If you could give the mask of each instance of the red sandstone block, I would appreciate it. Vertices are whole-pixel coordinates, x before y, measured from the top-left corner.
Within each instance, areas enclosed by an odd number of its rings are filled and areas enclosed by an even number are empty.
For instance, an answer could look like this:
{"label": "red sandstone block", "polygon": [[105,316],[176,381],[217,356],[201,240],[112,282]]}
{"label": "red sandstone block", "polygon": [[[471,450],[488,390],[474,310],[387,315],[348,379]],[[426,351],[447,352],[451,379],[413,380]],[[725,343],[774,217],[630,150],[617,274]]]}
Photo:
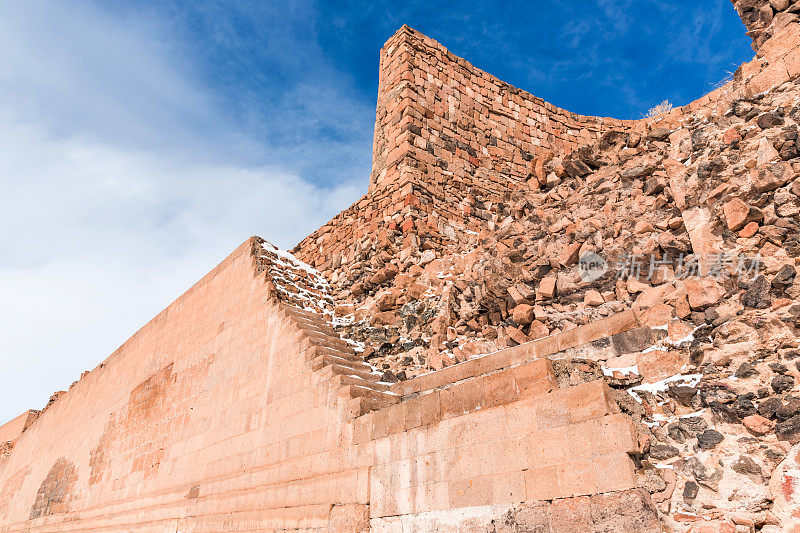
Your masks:
{"label": "red sandstone block", "polygon": [[498,474],[492,476],[492,497],[493,503],[520,503],[526,500],[525,475],[524,471],[516,471],[514,472]]}
{"label": "red sandstone block", "polygon": [[417,500],[414,507],[416,513],[426,512],[449,509],[449,482],[435,482],[423,485],[424,493],[424,497]]}
{"label": "red sandstone block", "polygon": [[526,501],[531,501],[552,500],[559,497],[560,493],[558,487],[557,466],[548,466],[545,467],[529,469],[524,472],[526,496]]}
{"label": "red sandstone block", "polygon": [[373,426],[372,417],[372,412],[363,416],[354,419],[352,423],[353,425],[353,431],[352,440],[353,444],[361,444],[367,442],[372,439],[372,430]]}
{"label": "red sandstone block", "polygon": [[777,60],[752,78],[746,84],[746,88],[751,95],[759,94],[779,85],[789,79],[789,74],[786,66],[783,60]]}
{"label": "red sandstone block", "polygon": [[524,444],[526,461],[529,467],[538,468],[549,466],[554,466],[570,459],[570,444],[567,439],[567,433],[564,427],[555,428],[534,431],[524,437]]}
{"label": "red sandstone block", "polygon": [[441,419],[441,412],[440,391],[433,391],[431,393],[403,402],[404,410],[404,426],[406,430],[436,423]]}
{"label": "red sandstone block", "polygon": [[619,412],[619,408],[612,398],[610,389],[604,380],[595,380],[597,381],[582,384],[575,387],[574,394],[567,395],[567,399],[570,411],[570,419],[573,423],[614,413]]}
{"label": "red sandstone block", "polygon": [[579,460],[560,464],[556,468],[556,474],[558,481],[558,496],[559,498],[594,494],[598,492],[598,487],[595,472],[595,460]]}
{"label": "red sandstone block", "polygon": [[598,380],[565,389],[561,389],[537,398],[537,402],[534,407],[537,427],[541,429],[562,426],[573,422],[577,422],[610,414],[618,410],[610,396],[610,392],[604,381]]}
{"label": "red sandstone block", "polygon": [[555,533],[585,531],[595,531],[595,525],[592,515],[591,500],[589,497],[584,497],[569,498],[553,501],[550,507],[550,525],[551,531]]}
{"label": "red sandstone block", "polygon": [[797,24],[789,24],[780,30],[759,48],[758,55],[765,58],[769,63],[773,63],[779,60],[788,51],[792,51],[800,46],[800,32],[797,32]]}
{"label": "red sandstone block", "polygon": [[544,358],[512,368],[519,398],[526,398],[535,395],[549,392],[558,386],[557,380],[551,363],[548,359]]}
{"label": "red sandstone block", "polygon": [[493,476],[484,476],[465,480],[451,481],[448,488],[449,502],[451,508],[478,506],[492,504],[494,500],[493,487]]}
{"label": "red sandstone block", "polygon": [[638,439],[635,427],[631,419],[626,414],[618,413],[606,416],[598,420],[598,437],[597,444],[598,448],[610,451],[617,451],[630,454],[638,452]]}
{"label": "red sandstone block", "polygon": [[485,406],[486,397],[484,383],[482,379],[475,379],[456,384],[446,389],[440,391],[441,410],[442,418],[448,418],[461,415],[475,411]]}
{"label": "red sandstone block", "polygon": [[619,452],[598,457],[592,461],[594,468],[598,493],[617,491],[630,489],[636,487],[636,478],[634,465],[632,459],[625,453]]}
{"label": "red sandstone block", "polygon": [[483,380],[485,391],[485,399],[484,406],[489,407],[506,404],[517,400],[518,394],[513,371],[509,369],[496,372],[479,379]]}
{"label": "red sandstone block", "polygon": [[379,439],[389,435],[390,415],[388,409],[380,409],[382,410],[375,411],[371,413],[372,426],[371,435],[372,440]]}
{"label": "red sandstone block", "polygon": [[574,460],[587,460],[597,455],[610,452],[612,450],[597,443],[600,432],[599,427],[599,419],[592,419],[580,423],[567,425],[563,427],[568,457]]}

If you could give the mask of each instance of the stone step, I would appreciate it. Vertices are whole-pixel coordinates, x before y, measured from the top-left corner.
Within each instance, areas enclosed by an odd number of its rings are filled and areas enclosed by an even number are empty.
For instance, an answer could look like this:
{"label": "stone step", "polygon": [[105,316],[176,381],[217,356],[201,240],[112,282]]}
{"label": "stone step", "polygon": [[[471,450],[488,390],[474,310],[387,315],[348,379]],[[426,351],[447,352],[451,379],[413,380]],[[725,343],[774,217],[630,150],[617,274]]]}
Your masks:
{"label": "stone step", "polygon": [[312,360],[319,356],[327,355],[351,361],[363,363],[364,359],[360,356],[350,351],[345,352],[338,349],[325,346],[315,346],[308,351],[307,359]]}
{"label": "stone step", "polygon": [[329,381],[340,387],[343,387],[349,385],[370,388],[377,391],[385,392],[389,392],[389,384],[366,379],[353,375],[337,374]]}
{"label": "stone step", "polygon": [[343,395],[348,395],[352,398],[360,397],[364,397],[386,402],[389,404],[398,403],[400,398],[390,393],[359,385],[346,385],[339,389],[339,393]]}
{"label": "stone step", "polygon": [[320,334],[307,330],[302,330],[301,337],[307,339],[312,345],[331,348],[341,351],[354,353],[352,347],[345,341],[338,337],[328,336]]}
{"label": "stone step", "polygon": [[350,398],[349,409],[350,416],[355,417],[362,416],[370,412],[379,410],[388,407],[397,403],[397,401],[390,398],[382,399],[377,399],[360,396],[362,397]]}
{"label": "stone step", "polygon": [[368,364],[358,361],[349,360],[331,355],[320,355],[311,360],[310,362],[312,370],[317,371],[328,365],[334,365],[346,368],[353,371],[372,375],[372,368]]}
{"label": "stone step", "polygon": [[[586,345],[586,349],[600,349],[594,343],[617,345],[616,338],[629,336],[628,331],[638,329],[639,324],[633,312],[627,311],[573,329],[468,360],[458,364],[405,381],[394,384],[390,390],[402,396],[406,396],[446,386],[460,381],[520,365],[543,358],[548,358],[562,352]],[[586,350],[578,350],[585,355]],[[603,338],[609,342],[603,343]]]}

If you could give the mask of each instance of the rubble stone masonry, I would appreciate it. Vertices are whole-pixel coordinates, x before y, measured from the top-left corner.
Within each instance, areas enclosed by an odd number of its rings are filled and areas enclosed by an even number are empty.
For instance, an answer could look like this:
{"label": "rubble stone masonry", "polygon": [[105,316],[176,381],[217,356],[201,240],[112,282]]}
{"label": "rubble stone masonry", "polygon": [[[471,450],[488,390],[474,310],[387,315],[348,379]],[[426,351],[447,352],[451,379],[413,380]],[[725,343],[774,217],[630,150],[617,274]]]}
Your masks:
{"label": "rubble stone masonry", "polygon": [[[776,261],[800,256],[796,232],[798,176],[796,123],[800,122],[794,83],[800,75],[800,2],[788,0],[733,0],[753,40],[756,57],[739,68],[730,82],[693,103],[644,122],[580,116],[555,107],[482,71],[405,25],[382,48],[372,167],[367,194],[287,253],[254,236],[66,391],[55,393],[42,411],[28,411],[0,428],[0,533],[74,531],[198,532],[244,531],[383,532],[709,532],[800,531],[799,447],[786,453],[800,438],[800,401],[792,396],[799,321],[751,314],[790,308],[796,269]],[[735,286],[699,278],[580,282],[575,272],[579,252],[635,245],[648,250],[709,252],[751,241],[766,252],[770,277]],[[749,386],[762,371],[770,384],[737,396],[734,385]],[[774,463],[773,488],[764,488],[768,460]],[[587,203],[569,214],[569,201],[586,194]],[[725,367],[752,355],[751,361],[726,374]],[[603,200],[601,208],[588,207],[590,193]]]}

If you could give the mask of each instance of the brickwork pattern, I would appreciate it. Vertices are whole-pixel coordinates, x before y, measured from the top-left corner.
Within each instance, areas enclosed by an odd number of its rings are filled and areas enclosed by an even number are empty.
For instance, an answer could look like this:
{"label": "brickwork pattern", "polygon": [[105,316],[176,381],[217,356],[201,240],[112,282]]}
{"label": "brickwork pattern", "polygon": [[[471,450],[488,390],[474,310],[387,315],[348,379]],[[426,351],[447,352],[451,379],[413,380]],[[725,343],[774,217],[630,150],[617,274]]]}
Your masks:
{"label": "brickwork pattern", "polygon": [[437,42],[404,25],[381,49],[379,90],[373,151],[373,165],[368,194],[303,241],[293,250],[300,258],[327,274],[355,261],[361,241],[379,232],[394,231],[447,238],[457,229],[480,231],[487,224],[472,208],[473,198],[499,202],[512,183],[523,182],[533,176],[536,155],[552,150],[568,152],[596,139],[609,130],[628,130],[634,122],[578,115],[558,108],[504,82],[457,57]]}

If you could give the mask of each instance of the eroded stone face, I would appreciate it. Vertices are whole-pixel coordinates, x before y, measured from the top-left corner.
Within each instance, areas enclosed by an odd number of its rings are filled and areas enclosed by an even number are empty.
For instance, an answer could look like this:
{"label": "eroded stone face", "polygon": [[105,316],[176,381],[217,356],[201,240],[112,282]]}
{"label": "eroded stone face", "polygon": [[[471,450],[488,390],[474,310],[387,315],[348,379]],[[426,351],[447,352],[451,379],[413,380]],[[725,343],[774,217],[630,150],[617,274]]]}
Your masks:
{"label": "eroded stone face", "polygon": [[[732,82],[684,108],[636,122],[582,117],[556,108],[471,66],[428,38],[404,26],[383,48],[373,166],[368,195],[287,253],[255,237],[70,390],[53,395],[42,418],[0,445],[0,524],[8,512],[18,521],[93,520],[82,512],[112,500],[132,521],[148,519],[153,508],[177,530],[288,529],[343,531],[663,531],[789,530],[797,516],[795,441],[800,440],[800,289],[795,276],[800,250],[800,160],[798,154],[800,47],[796,1],[736,0],[735,5],[754,39],[759,58],[739,68]],[[47,465],[25,462],[39,453]],[[584,257],[600,267],[581,270]]]}
{"label": "eroded stone face", "polygon": [[78,477],[75,465],[66,459],[61,458],[54,464],[41,484],[37,493],[35,501],[30,511],[30,520],[44,516],[67,512],[69,508],[69,502],[72,496],[72,492],[77,481]]}

